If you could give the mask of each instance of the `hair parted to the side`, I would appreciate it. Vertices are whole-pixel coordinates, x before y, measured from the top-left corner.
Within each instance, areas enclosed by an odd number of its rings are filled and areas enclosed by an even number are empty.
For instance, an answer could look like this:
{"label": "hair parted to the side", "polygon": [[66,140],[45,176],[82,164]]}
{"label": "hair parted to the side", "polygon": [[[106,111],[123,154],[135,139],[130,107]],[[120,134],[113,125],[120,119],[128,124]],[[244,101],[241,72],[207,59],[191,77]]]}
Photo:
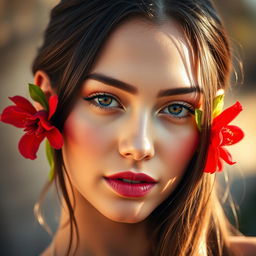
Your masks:
{"label": "hair parted to the side", "polygon": [[[209,0],[117,0],[113,1],[97,0],[63,0],[52,10],[49,24],[45,32],[43,45],[39,49],[32,68],[34,75],[38,69],[48,73],[52,85],[59,97],[59,104],[52,123],[62,131],[64,123],[71,110],[80,87],[89,73],[100,54],[105,42],[114,28],[129,19],[138,18],[146,20],[153,26],[159,26],[171,19],[176,20],[181,27],[193,53],[194,67],[197,74],[199,85],[203,91],[204,99],[202,108],[205,114],[202,123],[203,127],[198,148],[189,165],[180,183],[168,198],[148,217],[149,229],[154,232],[152,236],[152,255],[166,256],[171,254],[175,256],[198,256],[199,249],[202,242],[206,242],[207,248],[207,255],[232,255],[228,245],[227,236],[235,231],[226,218],[221,206],[214,187],[215,176],[203,172],[209,140],[210,127],[211,123],[212,103],[218,89],[227,89],[229,85],[230,75],[232,68],[230,46],[223,25]],[[68,195],[65,174],[68,176],[63,160],[61,150],[55,150],[55,161],[56,167],[54,179],[57,190],[60,190],[69,212],[71,235],[67,255],[70,255],[74,229],[78,237],[77,225],[74,214],[74,208]],[[45,194],[52,182],[48,182],[35,207],[35,211],[40,223],[45,224],[41,215],[41,204]]]}

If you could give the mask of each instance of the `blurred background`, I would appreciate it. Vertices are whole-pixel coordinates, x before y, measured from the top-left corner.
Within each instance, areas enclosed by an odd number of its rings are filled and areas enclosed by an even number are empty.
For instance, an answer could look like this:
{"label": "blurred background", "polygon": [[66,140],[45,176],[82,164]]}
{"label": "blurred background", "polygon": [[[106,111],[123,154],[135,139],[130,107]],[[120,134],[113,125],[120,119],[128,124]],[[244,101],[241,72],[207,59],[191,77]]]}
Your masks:
{"label": "blurred background", "polygon": [[[237,59],[233,59],[237,70],[238,79],[233,78],[233,87],[226,98],[225,107],[229,106],[238,100],[243,104],[244,110],[233,123],[239,125],[245,132],[246,136],[244,140],[238,144],[229,148],[237,164],[231,167],[227,166],[225,171],[230,177],[230,191],[239,208],[238,210],[239,228],[242,233],[249,236],[256,236],[256,124],[256,46],[256,0],[220,0],[214,1],[224,21],[233,45],[233,52],[243,64],[244,70],[243,76]],[[0,183],[0,255],[38,255],[50,244],[51,238],[35,219],[33,213],[33,207],[46,181],[49,168],[44,153],[44,145],[42,145],[38,153],[38,158],[35,162],[24,159],[18,152],[17,145],[22,133],[21,129],[0,123],[1,146],[0,151],[1,168]],[[44,30],[48,22],[50,9],[59,1],[53,0],[0,0],[0,93],[1,97],[0,104],[0,111],[10,103],[7,96],[22,95],[29,98],[27,87],[27,83],[32,82],[31,64],[38,48],[41,44]],[[53,189],[47,195],[44,210],[47,220],[52,229],[56,230],[59,211],[58,201]],[[224,173],[219,173],[218,178],[221,184],[224,184]],[[233,222],[230,209],[226,207],[227,212]]]}

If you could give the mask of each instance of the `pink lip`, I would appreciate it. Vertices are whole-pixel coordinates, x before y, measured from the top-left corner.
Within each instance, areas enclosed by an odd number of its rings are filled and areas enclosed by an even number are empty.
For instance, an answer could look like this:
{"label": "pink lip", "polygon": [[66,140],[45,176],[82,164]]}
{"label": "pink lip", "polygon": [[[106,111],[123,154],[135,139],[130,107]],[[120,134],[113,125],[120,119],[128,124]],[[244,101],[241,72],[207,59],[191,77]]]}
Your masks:
{"label": "pink lip", "polygon": [[[128,171],[126,172],[122,172],[112,175],[104,177],[107,182],[110,186],[113,189],[119,194],[126,197],[141,197],[146,195],[152,189],[154,185],[158,182],[151,177],[145,174],[141,173],[136,173]],[[140,181],[140,183],[131,183],[121,180],[124,179],[134,181]]]}

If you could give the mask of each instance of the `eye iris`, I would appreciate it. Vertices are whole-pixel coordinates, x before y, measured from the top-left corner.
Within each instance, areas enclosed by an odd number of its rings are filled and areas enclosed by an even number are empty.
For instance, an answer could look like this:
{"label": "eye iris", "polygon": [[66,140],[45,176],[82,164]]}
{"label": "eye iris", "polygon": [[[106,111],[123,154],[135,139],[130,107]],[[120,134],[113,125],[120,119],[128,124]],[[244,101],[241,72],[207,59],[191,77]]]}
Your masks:
{"label": "eye iris", "polygon": [[177,104],[173,104],[175,105],[171,105],[169,108],[169,111],[174,114],[176,115],[181,113],[183,108],[183,107]]}
{"label": "eye iris", "polygon": [[101,96],[103,97],[99,97],[99,102],[104,105],[109,105],[111,103],[112,99],[111,98],[106,96]]}

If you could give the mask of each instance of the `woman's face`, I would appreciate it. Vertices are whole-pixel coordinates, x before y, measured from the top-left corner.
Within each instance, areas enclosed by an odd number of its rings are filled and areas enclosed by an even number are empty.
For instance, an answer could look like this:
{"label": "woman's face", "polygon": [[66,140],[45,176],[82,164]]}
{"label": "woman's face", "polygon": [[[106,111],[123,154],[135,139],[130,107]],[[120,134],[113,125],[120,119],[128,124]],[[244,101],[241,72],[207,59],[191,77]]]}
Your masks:
{"label": "woman's face", "polygon": [[[195,122],[193,112],[195,108],[199,107],[199,94],[195,89],[196,81],[192,65],[190,51],[178,26],[171,22],[157,28],[153,27],[141,20],[135,19],[119,26],[111,35],[105,45],[103,51],[90,73],[91,77],[85,80],[75,106],[65,122],[63,133],[65,141],[63,149],[64,162],[75,190],[95,208],[102,214],[113,221],[129,223],[135,223],[143,220],[164,200],[170,195],[181,179],[196,148],[198,140],[198,133]],[[144,174],[149,177],[137,176],[135,174]]]}

